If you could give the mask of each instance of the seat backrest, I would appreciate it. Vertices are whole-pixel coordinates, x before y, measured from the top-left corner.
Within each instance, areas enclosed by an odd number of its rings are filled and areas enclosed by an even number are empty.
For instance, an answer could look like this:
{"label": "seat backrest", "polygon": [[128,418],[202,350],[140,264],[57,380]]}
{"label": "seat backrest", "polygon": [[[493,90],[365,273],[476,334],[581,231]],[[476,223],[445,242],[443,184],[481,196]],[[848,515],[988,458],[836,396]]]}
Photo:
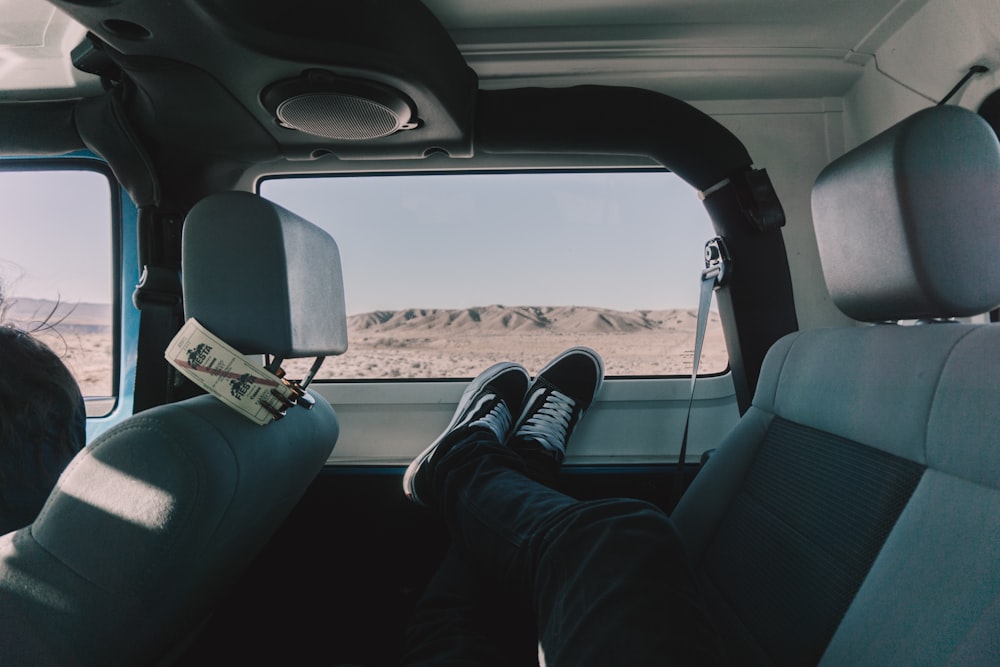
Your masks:
{"label": "seat backrest", "polygon": [[[813,216],[824,273],[832,299],[848,316],[872,324],[797,332],[780,340],[768,353],[752,406],[685,493],[673,515],[708,593],[709,604],[736,664],[1000,664],[1000,382],[1000,326],[940,321],[985,312],[1000,303],[1000,151],[995,134],[975,113],[956,107],[934,107],[915,114],[832,163],[819,175],[813,191]],[[941,322],[900,326],[899,320]]]}
{"label": "seat backrest", "polygon": [[[314,408],[294,407],[281,419],[261,427],[209,394],[135,414],[90,443],[68,466],[34,524],[0,539],[0,664],[147,665],[160,661],[202,622],[220,596],[242,573],[298,501],[330,455],[338,435],[338,423],[330,403],[317,398]],[[283,357],[335,355],[346,350],[346,324],[338,247],[331,237],[307,221],[248,192],[211,195],[192,208],[184,224],[182,258],[185,313],[245,354],[267,353]]]}

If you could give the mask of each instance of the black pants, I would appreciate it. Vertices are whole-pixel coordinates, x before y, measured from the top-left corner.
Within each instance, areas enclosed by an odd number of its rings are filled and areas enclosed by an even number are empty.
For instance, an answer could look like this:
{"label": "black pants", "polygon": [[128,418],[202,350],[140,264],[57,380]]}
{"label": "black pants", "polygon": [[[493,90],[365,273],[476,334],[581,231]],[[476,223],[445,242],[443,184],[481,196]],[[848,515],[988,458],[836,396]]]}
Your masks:
{"label": "black pants", "polygon": [[440,510],[452,537],[452,550],[426,591],[407,634],[407,665],[498,665],[498,654],[524,645],[522,637],[512,636],[498,649],[496,630],[506,631],[490,607],[496,603],[507,609],[510,599],[524,601],[525,616],[534,623],[547,667],[678,665],[723,664],[721,645],[703,608],[687,555],[668,517],[652,504],[630,499],[578,501],[529,479],[522,459],[484,430],[455,435],[460,439],[436,465],[434,484],[439,493]]}

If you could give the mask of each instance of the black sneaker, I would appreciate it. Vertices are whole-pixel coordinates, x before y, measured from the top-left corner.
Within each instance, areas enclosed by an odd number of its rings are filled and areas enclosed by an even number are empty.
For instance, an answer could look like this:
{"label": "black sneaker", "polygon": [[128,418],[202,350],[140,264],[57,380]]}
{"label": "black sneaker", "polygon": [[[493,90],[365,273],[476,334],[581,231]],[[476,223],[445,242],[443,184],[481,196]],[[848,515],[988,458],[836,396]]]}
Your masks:
{"label": "black sneaker", "polygon": [[537,375],[527,392],[521,413],[513,429],[509,446],[527,459],[542,457],[554,463],[557,468],[564,460],[568,441],[585,410],[589,408],[602,386],[604,370],[603,360],[595,350],[585,347],[575,347],[565,351],[546,365]]}
{"label": "black sneaker", "polygon": [[406,497],[417,504],[425,506],[429,504],[431,469],[440,444],[450,435],[460,429],[485,428],[495,435],[499,443],[503,443],[509,434],[513,419],[511,410],[517,410],[520,406],[530,381],[530,375],[522,365],[511,362],[501,362],[489,367],[473,380],[463,392],[454,415],[447,428],[436,440],[411,462],[403,477],[403,489]]}

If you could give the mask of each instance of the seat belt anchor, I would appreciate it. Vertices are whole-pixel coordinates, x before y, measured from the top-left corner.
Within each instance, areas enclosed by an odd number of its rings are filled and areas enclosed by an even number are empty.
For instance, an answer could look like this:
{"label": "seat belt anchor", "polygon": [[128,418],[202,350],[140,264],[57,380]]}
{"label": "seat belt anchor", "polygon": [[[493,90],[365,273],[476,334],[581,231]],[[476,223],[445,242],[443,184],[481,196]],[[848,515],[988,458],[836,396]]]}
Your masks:
{"label": "seat belt anchor", "polygon": [[137,309],[142,310],[149,305],[179,308],[182,303],[180,276],[176,270],[164,267],[145,265],[142,270],[141,276],[132,296],[133,303]]}
{"label": "seat belt anchor", "polygon": [[702,273],[702,282],[714,277],[714,288],[723,287],[730,277],[732,260],[726,244],[722,237],[717,237],[708,241],[705,245],[705,268]]}

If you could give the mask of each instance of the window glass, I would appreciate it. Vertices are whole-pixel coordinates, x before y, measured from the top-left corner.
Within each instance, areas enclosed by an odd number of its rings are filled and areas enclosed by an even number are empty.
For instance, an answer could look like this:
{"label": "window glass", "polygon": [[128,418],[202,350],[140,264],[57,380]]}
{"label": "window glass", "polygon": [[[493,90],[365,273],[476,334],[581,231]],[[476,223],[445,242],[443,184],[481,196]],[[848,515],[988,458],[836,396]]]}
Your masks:
{"label": "window glass", "polygon": [[[589,345],[605,357],[608,376],[658,376],[691,374],[700,274],[704,264],[704,243],[714,236],[708,216],[692,187],[666,171],[620,171],[616,172],[486,173],[356,176],[267,179],[261,183],[260,194],[328,230],[338,243],[342,258],[349,323],[349,352],[326,362],[318,378],[428,378],[471,377],[496,360],[516,360],[535,370],[568,346]],[[725,371],[729,363],[717,314],[712,310],[700,371],[707,374]]]}
{"label": "window glass", "polygon": [[30,331],[54,350],[72,371],[86,397],[113,397],[114,363],[112,224],[111,186],[107,176],[97,171],[60,169],[44,170],[19,168],[0,170],[0,201],[4,202],[0,216],[0,287],[3,295],[1,321]]}

